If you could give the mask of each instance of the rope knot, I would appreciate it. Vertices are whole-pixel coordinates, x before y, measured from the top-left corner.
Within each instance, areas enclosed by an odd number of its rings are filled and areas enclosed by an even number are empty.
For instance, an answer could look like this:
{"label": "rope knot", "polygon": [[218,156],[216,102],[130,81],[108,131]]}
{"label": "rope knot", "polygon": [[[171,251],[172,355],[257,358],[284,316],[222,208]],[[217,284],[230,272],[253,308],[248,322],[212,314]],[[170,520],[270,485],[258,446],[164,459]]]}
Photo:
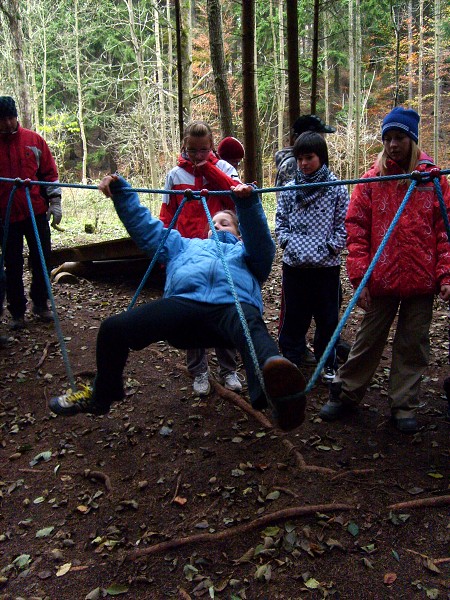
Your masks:
{"label": "rope knot", "polygon": [[14,185],[17,187],[30,187],[31,180],[28,178],[24,180],[23,180],[19,178],[15,178],[14,181]]}
{"label": "rope knot", "polygon": [[203,189],[200,191],[200,195],[206,198],[207,199],[209,195],[209,191],[207,189]]}
{"label": "rope knot", "polygon": [[193,200],[193,191],[190,189],[186,189],[184,192],[184,197],[185,197],[187,201],[189,201]]}
{"label": "rope knot", "polygon": [[419,171],[415,170],[417,171],[412,171],[410,175],[411,180],[416,181],[421,181],[423,178],[424,174]]}
{"label": "rope knot", "polygon": [[431,179],[439,179],[441,176],[441,171],[439,168],[435,167],[429,171],[429,175]]}

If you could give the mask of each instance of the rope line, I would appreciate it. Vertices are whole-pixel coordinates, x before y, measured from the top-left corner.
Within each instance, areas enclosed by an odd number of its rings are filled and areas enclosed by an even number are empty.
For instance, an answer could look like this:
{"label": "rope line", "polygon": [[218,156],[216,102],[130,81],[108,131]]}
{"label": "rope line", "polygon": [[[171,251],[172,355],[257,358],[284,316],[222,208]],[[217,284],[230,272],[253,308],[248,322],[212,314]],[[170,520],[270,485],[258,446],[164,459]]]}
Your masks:
{"label": "rope line", "polygon": [[[264,193],[309,188],[368,183],[380,183],[384,181],[410,179],[411,183],[367,270],[342,316],[312,376],[305,389],[305,393],[309,393],[314,386],[349,317],[370,277],[414,190],[419,182],[433,182],[445,227],[448,240],[450,240],[450,224],[439,178],[450,173],[450,169],[442,170],[435,168],[427,172],[414,171],[409,174],[393,175],[367,178],[340,180],[266,188],[254,188],[255,193]],[[175,225],[185,203],[191,200],[200,200],[205,211],[218,251],[243,329],[258,379],[262,389],[271,405],[271,400],[266,394],[264,381],[248,326],[216,231],[207,204],[207,195],[230,195],[229,191],[217,190],[205,191],[207,190],[195,191],[189,189],[184,192],[184,197],[169,225],[164,232],[148,268],[127,309],[132,310],[158,258],[171,231]],[[77,391],[62,331],[39,237],[29,191],[29,187],[36,185],[44,187],[55,185],[55,182],[35,181],[0,177],[0,182],[13,183],[6,210],[2,248],[0,259],[0,273],[3,272],[5,251],[13,199],[18,187],[25,187],[25,191],[50,302],[52,308],[55,326],[68,379],[73,391]],[[161,194],[168,195],[181,195],[182,190],[167,190],[144,188],[128,188],[128,192]],[[97,185],[62,183],[58,182],[58,187],[98,190]]]}

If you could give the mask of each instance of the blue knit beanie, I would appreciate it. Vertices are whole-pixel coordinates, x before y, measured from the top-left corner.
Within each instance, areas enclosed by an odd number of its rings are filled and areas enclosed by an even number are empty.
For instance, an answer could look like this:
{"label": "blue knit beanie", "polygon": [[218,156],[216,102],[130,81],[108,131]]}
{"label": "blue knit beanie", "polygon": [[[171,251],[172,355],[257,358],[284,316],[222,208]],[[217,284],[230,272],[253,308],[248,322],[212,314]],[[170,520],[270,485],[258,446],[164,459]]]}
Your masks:
{"label": "blue knit beanie", "polygon": [[17,110],[15,102],[13,98],[9,96],[0,96],[0,118],[14,117],[18,116]]}
{"label": "blue knit beanie", "polygon": [[399,129],[402,131],[417,143],[418,141],[418,128],[420,117],[417,112],[411,109],[406,109],[402,107],[396,107],[383,119],[382,126],[382,140],[384,140],[385,134],[392,129]]}

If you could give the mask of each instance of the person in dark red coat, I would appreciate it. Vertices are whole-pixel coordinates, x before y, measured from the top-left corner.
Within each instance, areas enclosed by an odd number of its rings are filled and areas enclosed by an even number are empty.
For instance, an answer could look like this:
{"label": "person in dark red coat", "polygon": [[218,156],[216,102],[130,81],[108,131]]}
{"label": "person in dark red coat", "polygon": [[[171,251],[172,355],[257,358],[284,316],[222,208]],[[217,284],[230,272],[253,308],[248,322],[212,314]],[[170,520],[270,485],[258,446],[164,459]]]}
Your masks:
{"label": "person in dark red coat", "polygon": [[[9,96],[0,96],[0,177],[26,179],[56,183],[51,186],[32,186],[29,191],[39,237],[45,259],[47,263],[51,250],[51,242],[49,219],[53,218],[53,224],[58,225],[62,219],[61,198],[61,190],[58,185],[58,173],[55,161],[45,140],[35,132],[21,127],[14,99]],[[12,317],[12,329],[22,329],[25,325],[24,317],[27,303],[24,291],[23,276],[23,242],[25,237],[28,245],[32,276],[30,295],[33,304],[32,311],[42,322],[51,321],[53,317],[48,305],[48,294],[37,243],[24,188],[17,188],[13,199],[8,227],[8,231],[4,255],[6,274],[6,295],[9,311]],[[2,247],[7,207],[13,184],[8,182],[0,182],[0,218]]]}
{"label": "person in dark red coat", "polygon": [[[347,362],[341,366],[330,388],[330,398],[320,411],[321,418],[330,421],[338,419],[361,402],[380,361],[394,318],[398,318],[392,345],[392,357],[388,386],[388,395],[393,425],[403,433],[415,433],[419,427],[414,413],[418,402],[420,382],[429,360],[429,332],[432,316],[434,295],[438,294],[446,302],[450,297],[450,247],[433,182],[422,178],[415,188],[366,286],[362,291],[357,304],[365,313]],[[410,183],[407,179],[362,183],[355,186],[346,217],[348,257],[347,270],[352,286],[357,289],[404,197]],[[413,171],[427,172],[435,167],[433,160],[417,147],[419,116],[414,110],[396,107],[383,119],[382,130],[383,149],[372,168],[362,178],[409,173]],[[446,204],[450,207],[450,193],[447,179],[441,175],[440,182]]]}

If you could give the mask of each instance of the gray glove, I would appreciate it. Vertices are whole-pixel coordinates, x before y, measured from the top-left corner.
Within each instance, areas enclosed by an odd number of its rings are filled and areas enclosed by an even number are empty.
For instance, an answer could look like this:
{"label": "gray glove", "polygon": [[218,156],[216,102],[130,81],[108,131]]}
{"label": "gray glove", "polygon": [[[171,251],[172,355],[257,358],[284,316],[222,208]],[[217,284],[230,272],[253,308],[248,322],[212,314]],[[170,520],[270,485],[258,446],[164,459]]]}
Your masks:
{"label": "gray glove", "polygon": [[51,217],[53,216],[52,225],[57,225],[61,222],[62,218],[62,213],[61,198],[60,196],[56,196],[49,199],[49,207],[47,211],[47,218],[50,222]]}

